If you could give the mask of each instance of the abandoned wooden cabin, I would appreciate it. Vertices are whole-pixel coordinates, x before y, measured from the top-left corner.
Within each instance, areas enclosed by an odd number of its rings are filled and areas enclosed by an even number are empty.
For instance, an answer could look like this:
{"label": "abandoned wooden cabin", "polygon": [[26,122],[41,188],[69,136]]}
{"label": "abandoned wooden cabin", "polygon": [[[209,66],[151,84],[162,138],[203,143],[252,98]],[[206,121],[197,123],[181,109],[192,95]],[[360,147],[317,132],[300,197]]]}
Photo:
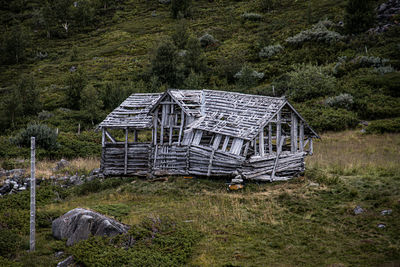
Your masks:
{"label": "abandoned wooden cabin", "polygon": [[164,93],[141,93],[133,94],[107,116],[100,126],[102,133],[102,146],[101,169],[104,175],[145,175],[149,174],[160,175],[240,176],[244,179],[270,181],[287,179],[305,171],[305,156],[313,153],[313,138],[319,138],[317,134],[285,98],[272,97],[211,90],[169,90]]}

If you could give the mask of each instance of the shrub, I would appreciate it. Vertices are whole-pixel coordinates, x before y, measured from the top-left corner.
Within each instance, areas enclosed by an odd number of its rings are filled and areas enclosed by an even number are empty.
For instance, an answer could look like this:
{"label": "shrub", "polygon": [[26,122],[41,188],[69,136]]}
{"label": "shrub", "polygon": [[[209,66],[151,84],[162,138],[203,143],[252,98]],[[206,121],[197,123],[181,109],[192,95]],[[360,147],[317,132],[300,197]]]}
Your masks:
{"label": "shrub", "polygon": [[396,71],[389,65],[388,66],[389,60],[387,59],[378,57],[370,56],[358,56],[350,60],[348,60],[346,56],[342,57],[339,57],[337,62],[333,68],[333,74],[337,76],[341,76],[360,68],[374,68],[373,71],[382,75],[388,73]]}
{"label": "shrub", "polygon": [[279,44],[275,45],[270,45],[263,48],[262,49],[259,53],[259,57],[264,58],[269,58],[277,54],[283,50],[283,47]]}
{"label": "shrub", "polygon": [[242,67],[242,69],[237,73],[233,76],[237,79],[237,84],[240,89],[248,89],[257,85],[258,80],[262,79],[265,75],[256,71],[252,69],[247,65],[246,65]]}
{"label": "shrub", "polygon": [[190,37],[187,42],[186,49],[186,53],[184,57],[184,62],[187,72],[191,70],[192,70],[198,73],[199,72],[203,72],[207,69],[207,64],[206,57],[205,57],[201,48],[201,45],[198,39],[193,37]]}
{"label": "shrub", "polygon": [[351,110],[353,107],[354,103],[353,96],[352,96],[349,94],[344,93],[334,97],[330,97],[325,100],[325,104],[331,107],[347,109],[345,110]]}
{"label": "shrub", "polygon": [[57,139],[57,135],[55,131],[46,125],[42,124],[31,124],[21,131],[13,138],[11,140],[14,144],[26,147],[30,147],[31,143],[31,136],[35,137],[35,141],[36,145],[42,148],[47,149],[56,149],[58,146]]}
{"label": "shrub", "polygon": [[284,79],[273,83],[278,93],[283,93],[287,94],[290,98],[296,101],[302,102],[312,98],[329,95],[334,91],[336,83],[335,77],[329,75],[325,69],[319,66],[309,65],[298,65],[300,66],[295,66],[295,70],[287,73]]}
{"label": "shrub", "polygon": [[322,105],[310,104],[309,103],[298,106],[299,111],[314,130],[319,131],[341,131],[345,129],[353,128],[357,125],[359,121],[355,113],[344,109],[336,109]]}
{"label": "shrub", "polygon": [[171,41],[166,41],[161,43],[157,49],[155,54],[152,59],[151,64],[152,74],[157,76],[162,83],[167,83],[171,86],[175,86],[177,82],[178,72],[178,66],[179,62],[178,57],[178,52],[176,47]]}
{"label": "shrub", "polygon": [[30,37],[28,31],[22,24],[18,24],[18,25],[11,27],[5,31],[0,40],[0,61],[10,64],[19,63],[25,59],[27,55],[27,48],[30,42]]}
{"label": "shrub", "polygon": [[87,77],[85,73],[80,69],[76,70],[78,71],[71,72],[68,76],[66,80],[66,84],[67,88],[66,90],[66,94],[67,100],[66,98],[67,106],[70,108],[78,110],[80,107],[81,93],[87,84]]}
{"label": "shrub", "polygon": [[130,207],[128,205],[120,203],[116,204],[112,204],[98,205],[92,207],[92,209],[98,212],[106,215],[111,216],[118,220],[122,220],[123,218],[124,217],[128,215],[130,211]]}
{"label": "shrub", "polygon": [[360,33],[365,31],[369,29],[373,25],[375,20],[374,7],[373,8],[374,1],[370,0],[348,0],[345,10],[344,23],[345,28],[348,33]]}
{"label": "shrub", "polygon": [[203,89],[204,87],[204,78],[202,74],[197,74],[193,71],[191,71],[187,78],[185,80],[183,84],[184,88],[189,89]]}
{"label": "shrub", "polygon": [[370,122],[368,126],[366,128],[366,133],[369,134],[373,134],[394,133],[400,133],[400,116],[399,118],[389,119],[378,120]]}
{"label": "shrub", "polygon": [[186,264],[191,255],[194,246],[200,238],[200,234],[187,226],[176,223],[168,219],[155,217],[157,218],[153,218],[145,219],[141,224],[133,226],[127,234],[117,236],[112,238],[98,237],[93,237],[85,241],[80,242],[68,249],[76,261],[86,266],[93,266],[93,265],[106,266],[182,266]]}
{"label": "shrub", "polygon": [[253,13],[245,13],[241,15],[241,18],[245,20],[255,21],[259,21],[262,20],[263,16],[261,14]]}
{"label": "shrub", "polygon": [[44,110],[42,110],[42,111],[38,113],[38,119],[41,120],[46,120],[54,116],[54,114],[48,111]]}
{"label": "shrub", "polygon": [[189,17],[191,14],[191,0],[172,0],[171,5],[171,14],[173,18],[182,18]]}
{"label": "shrub", "polygon": [[205,34],[199,38],[200,43],[202,47],[207,47],[215,45],[217,42],[217,40],[210,34],[207,33]]}
{"label": "shrub", "polygon": [[0,256],[6,257],[10,257],[14,255],[15,255],[16,251],[20,248],[22,240],[21,239],[18,234],[11,230],[4,228],[0,228]]}
{"label": "shrub", "polygon": [[303,31],[296,35],[292,37],[286,38],[286,42],[292,45],[301,45],[306,42],[315,42],[329,44],[333,44],[339,41],[344,39],[344,37],[338,33],[330,30],[329,31],[326,25],[330,25],[330,21],[323,21],[316,24],[310,29]]}
{"label": "shrub", "polygon": [[175,27],[171,37],[174,43],[178,49],[183,49],[185,48],[189,38],[189,34],[186,21],[185,20],[181,20]]}

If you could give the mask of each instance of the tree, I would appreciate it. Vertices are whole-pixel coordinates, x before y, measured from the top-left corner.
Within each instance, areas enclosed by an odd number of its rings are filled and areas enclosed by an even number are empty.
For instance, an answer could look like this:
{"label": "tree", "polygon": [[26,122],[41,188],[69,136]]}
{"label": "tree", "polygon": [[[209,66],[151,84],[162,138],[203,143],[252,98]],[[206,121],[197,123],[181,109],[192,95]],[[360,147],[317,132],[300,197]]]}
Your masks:
{"label": "tree", "polygon": [[177,82],[178,73],[179,65],[178,67],[179,62],[177,50],[176,46],[170,41],[166,41],[161,43],[157,49],[153,58],[151,62],[151,67],[153,75],[156,75],[162,83],[167,83],[171,86],[175,86]]}
{"label": "tree", "polygon": [[190,16],[191,14],[191,0],[172,0],[171,5],[171,14],[173,18],[185,18]]}
{"label": "tree", "polygon": [[202,74],[197,74],[192,70],[188,76],[185,80],[183,85],[185,89],[203,89],[204,83],[204,78]]}
{"label": "tree", "polygon": [[184,59],[185,66],[188,71],[193,70],[196,72],[204,72],[206,69],[207,64],[206,59],[201,48],[200,41],[196,38],[191,36],[188,40],[186,47],[187,52]]}
{"label": "tree", "polygon": [[374,24],[375,18],[374,9],[372,0],[348,0],[345,10],[344,23],[345,21],[345,28],[348,33],[360,33],[365,31],[369,29]]}
{"label": "tree", "polygon": [[183,18],[175,27],[174,31],[171,37],[174,43],[177,47],[179,49],[185,49],[189,37],[189,33],[187,29],[187,25],[185,20]]}
{"label": "tree", "polygon": [[4,34],[2,40],[1,47],[2,61],[10,64],[15,63],[19,63],[26,57],[27,51],[28,46],[30,41],[30,37],[25,27],[20,24],[10,27]]}
{"label": "tree", "polygon": [[22,106],[22,113],[25,115],[31,115],[35,114],[40,110],[39,93],[36,83],[33,76],[31,75],[23,75],[19,81],[17,85],[17,89],[19,93],[20,97],[20,101]]}
{"label": "tree", "polygon": [[66,98],[67,106],[70,108],[74,109],[79,110],[80,106],[81,94],[82,91],[85,87],[87,83],[87,78],[85,73],[80,69],[77,69],[79,70],[70,73],[66,80],[66,87],[67,85],[66,94]]}
{"label": "tree", "polygon": [[97,122],[98,119],[102,113],[103,102],[100,99],[99,95],[93,85],[87,85],[83,90],[81,93],[81,109],[84,113],[84,116],[94,125],[95,121]]}
{"label": "tree", "polygon": [[22,114],[23,110],[23,108],[21,102],[21,96],[17,86],[13,86],[9,95],[9,96],[3,99],[1,107],[2,128],[7,129],[10,125],[13,129],[15,126],[15,122],[16,118]]}

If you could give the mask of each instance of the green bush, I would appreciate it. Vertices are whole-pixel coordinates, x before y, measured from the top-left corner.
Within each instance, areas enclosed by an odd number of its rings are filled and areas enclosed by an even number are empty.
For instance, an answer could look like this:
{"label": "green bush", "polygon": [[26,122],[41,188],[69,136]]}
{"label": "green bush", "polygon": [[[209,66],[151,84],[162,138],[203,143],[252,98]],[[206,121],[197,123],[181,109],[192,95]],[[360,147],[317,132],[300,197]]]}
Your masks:
{"label": "green bush", "polygon": [[263,16],[261,14],[253,13],[245,13],[241,15],[241,18],[245,20],[255,21],[259,21],[262,20]]}
{"label": "green bush", "polygon": [[344,39],[342,35],[336,32],[332,31],[327,28],[327,25],[331,25],[329,21],[321,21],[316,24],[310,29],[303,31],[296,35],[292,37],[287,38],[286,41],[289,44],[299,46],[307,42],[313,42],[329,44],[333,44]]}
{"label": "green bush", "polygon": [[166,83],[170,86],[174,87],[177,83],[179,79],[179,63],[178,52],[176,46],[172,42],[167,40],[167,41],[161,43],[156,50],[155,54],[152,59],[151,64],[152,74],[158,77],[162,83]]}
{"label": "green bush", "polygon": [[400,117],[398,118],[388,119],[372,121],[369,124],[366,128],[366,133],[371,134],[393,133],[400,133]]}
{"label": "green bush", "polygon": [[295,70],[290,72],[286,74],[282,80],[278,80],[273,83],[278,93],[286,93],[292,100],[300,102],[310,99],[322,96],[328,95],[334,92],[336,84],[336,80],[334,76],[329,75],[325,69],[319,66],[309,65],[298,65],[300,66],[295,66]]}
{"label": "green bush", "polygon": [[207,47],[216,45],[217,41],[211,34],[205,33],[207,34],[202,35],[199,39],[200,43],[202,47]]}
{"label": "green bush", "polygon": [[353,108],[354,102],[353,96],[349,95],[351,94],[341,94],[337,96],[333,97],[330,97],[325,100],[325,104],[331,107],[340,108],[347,109],[345,110],[350,110]]}
{"label": "green bush", "polygon": [[355,127],[359,121],[355,113],[344,109],[336,109],[323,105],[307,103],[308,104],[296,105],[299,111],[312,128],[317,131],[339,131]]}
{"label": "green bush", "polygon": [[171,3],[171,14],[173,18],[177,19],[183,18],[190,17],[191,13],[191,7],[192,3],[191,0],[172,0]]}
{"label": "green bush", "polygon": [[114,217],[116,219],[121,221],[123,218],[124,217],[128,215],[130,211],[130,207],[128,205],[120,203],[116,204],[112,204],[98,205],[92,207],[92,209],[100,213],[110,216]]}
{"label": "green bush", "polygon": [[80,242],[76,245],[69,248],[69,252],[73,255],[76,261],[87,266],[97,265],[102,266],[182,266],[186,264],[192,253],[194,245],[196,244],[200,236],[198,232],[193,230],[185,225],[178,224],[168,219],[161,218],[150,218],[145,220],[140,224],[132,227],[127,234],[117,236],[113,238],[97,237],[93,237],[86,241]]}
{"label": "green bush", "polygon": [[259,57],[262,58],[270,58],[275,55],[282,51],[283,49],[283,47],[279,44],[275,45],[273,45],[267,46],[261,49],[261,51],[259,53]]}
{"label": "green bush", "polygon": [[22,241],[18,234],[11,230],[4,228],[0,227],[0,256],[5,257],[10,257],[14,256],[17,251],[20,247]]}
{"label": "green bush", "polygon": [[247,90],[248,89],[257,85],[258,81],[262,79],[264,76],[264,74],[256,71],[252,69],[247,65],[244,65],[240,71],[233,76],[237,79],[237,86],[241,89]]}
{"label": "green bush", "polygon": [[26,147],[30,147],[31,143],[31,137],[35,137],[35,142],[37,146],[46,149],[54,149],[58,148],[57,135],[55,131],[46,125],[42,124],[32,124],[27,126],[27,128],[19,132],[12,140],[14,144]]}
{"label": "green bush", "polygon": [[348,0],[345,11],[344,21],[345,25],[345,28],[348,33],[360,33],[365,31],[369,29],[374,23],[375,19],[374,6],[373,6],[375,2],[371,0]]}

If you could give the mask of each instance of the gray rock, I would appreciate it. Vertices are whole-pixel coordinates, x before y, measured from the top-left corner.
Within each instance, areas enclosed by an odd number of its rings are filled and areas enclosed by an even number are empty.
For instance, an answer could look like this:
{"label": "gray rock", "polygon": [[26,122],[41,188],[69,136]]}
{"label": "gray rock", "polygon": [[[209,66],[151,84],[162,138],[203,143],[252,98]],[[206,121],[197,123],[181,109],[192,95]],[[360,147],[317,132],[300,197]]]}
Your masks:
{"label": "gray rock", "polygon": [[385,216],[386,215],[390,215],[392,213],[392,209],[387,209],[389,210],[385,210],[381,211],[381,215]]}
{"label": "gray rock", "polygon": [[87,239],[90,235],[105,236],[112,236],[128,232],[129,227],[113,219],[99,213],[81,208],[76,208],[56,219],[52,223],[52,232],[54,237],[58,239],[67,239],[67,246],[73,245],[79,241]]}
{"label": "gray rock", "polygon": [[68,257],[64,260],[58,263],[57,266],[58,267],[67,267],[75,263],[74,262],[73,256],[70,256]]}
{"label": "gray rock", "polygon": [[310,187],[319,187],[319,183],[311,182],[309,184]]}
{"label": "gray rock", "polygon": [[384,11],[387,7],[387,5],[388,4],[384,3],[380,5],[378,11],[380,12]]}
{"label": "gray rock", "polygon": [[100,168],[96,168],[92,170],[89,174],[89,176],[96,175],[98,175],[100,172]]}
{"label": "gray rock", "polygon": [[13,185],[9,183],[5,183],[1,188],[0,186],[0,194],[3,195],[8,193],[13,189]]}
{"label": "gray rock", "polygon": [[355,215],[358,215],[364,212],[364,208],[363,210],[360,206],[358,206],[353,210]]}
{"label": "gray rock", "polygon": [[67,160],[63,159],[61,159],[58,163],[57,161],[56,167],[53,169],[56,171],[60,170],[70,165],[70,164]]}
{"label": "gray rock", "polygon": [[55,253],[55,257],[58,258],[62,257],[65,253],[63,252],[65,251],[59,251]]}
{"label": "gray rock", "polygon": [[377,227],[381,229],[386,227],[386,225],[382,223],[378,224]]}
{"label": "gray rock", "polygon": [[73,185],[79,185],[83,184],[83,180],[78,176],[76,175],[74,175],[69,178],[69,183]]}

